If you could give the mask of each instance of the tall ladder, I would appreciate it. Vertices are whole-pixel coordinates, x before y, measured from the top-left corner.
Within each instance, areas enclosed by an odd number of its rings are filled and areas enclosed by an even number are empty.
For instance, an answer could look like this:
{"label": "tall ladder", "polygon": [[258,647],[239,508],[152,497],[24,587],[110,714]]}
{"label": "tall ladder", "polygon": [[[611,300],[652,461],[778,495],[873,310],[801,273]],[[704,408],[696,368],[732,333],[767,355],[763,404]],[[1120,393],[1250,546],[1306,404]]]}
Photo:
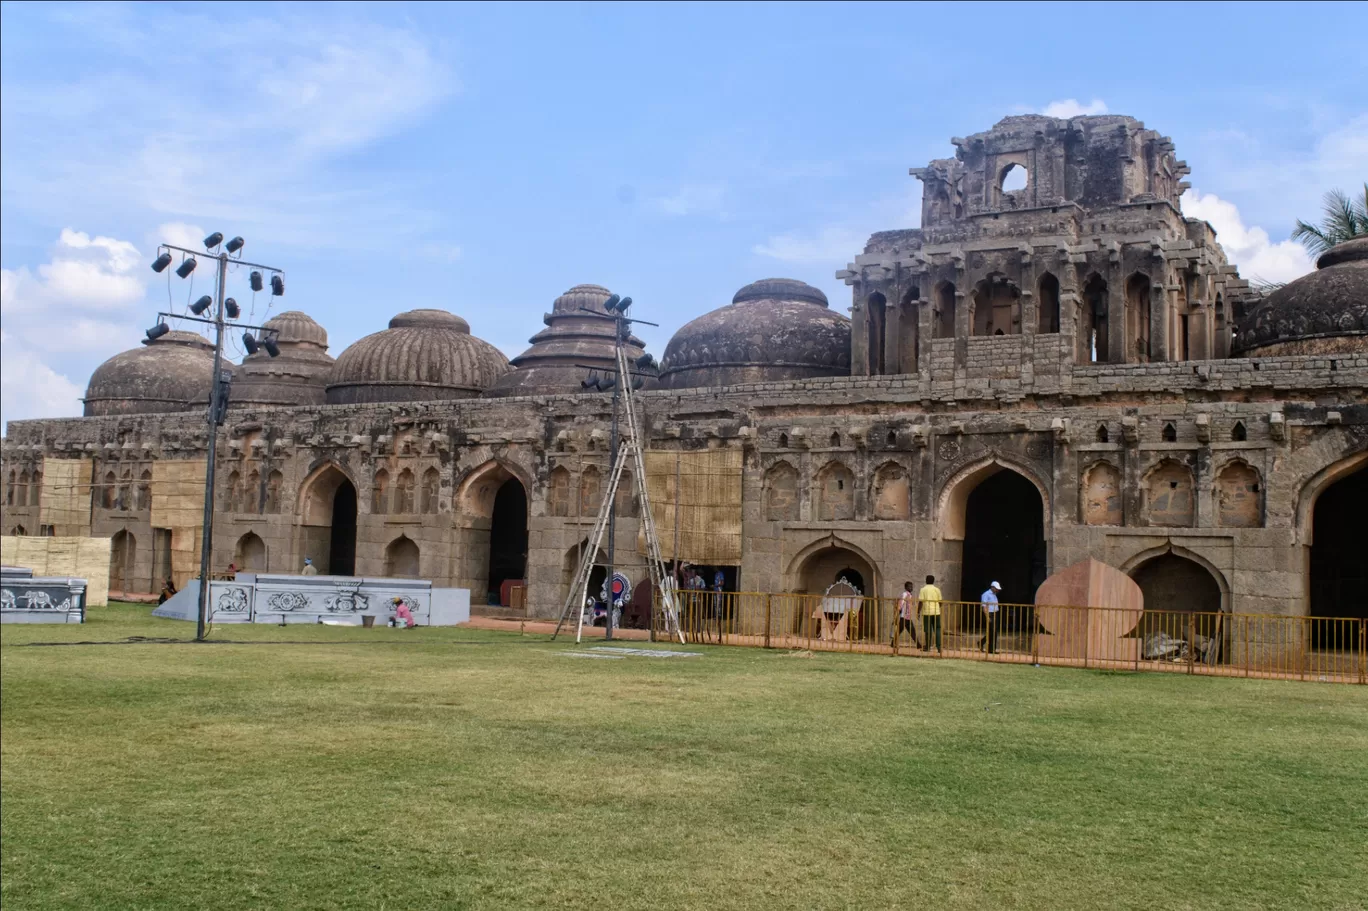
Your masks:
{"label": "tall ladder", "polygon": [[[679,623],[674,586],[665,584],[662,556],[646,483],[646,473],[632,379],[625,350],[620,344],[616,351],[617,377],[625,407],[625,427],[622,432],[617,455],[592,533],[583,552],[553,637],[557,637],[573,613],[576,617],[576,643],[582,639],[585,604],[589,597],[588,587],[596,557],[607,529],[623,473],[630,460],[641,509],[643,530],[646,541],[648,569],[652,586],[659,593],[667,634],[683,643],[684,639]],[[609,610],[612,610],[612,579],[606,581],[609,593]]]}

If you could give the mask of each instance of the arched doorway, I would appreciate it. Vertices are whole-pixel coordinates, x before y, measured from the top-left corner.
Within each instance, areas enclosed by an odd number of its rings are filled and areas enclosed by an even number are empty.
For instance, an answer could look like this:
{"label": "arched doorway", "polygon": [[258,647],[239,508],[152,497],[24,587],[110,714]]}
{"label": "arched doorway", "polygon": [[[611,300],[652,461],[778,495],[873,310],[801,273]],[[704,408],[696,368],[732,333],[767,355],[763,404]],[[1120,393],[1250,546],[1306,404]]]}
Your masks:
{"label": "arched doorway", "polygon": [[1040,493],[1033,483],[1015,471],[998,466],[998,470],[983,479],[969,491],[964,503],[963,548],[961,557],[960,600],[976,602],[993,581],[998,581],[1002,589],[1000,598],[1004,603],[1033,604],[1036,590],[1046,577],[1046,544],[1044,530],[1044,507]]}
{"label": "arched doorway", "polygon": [[349,576],[355,574],[357,515],[357,494],[355,486],[337,465],[329,463],[316,470],[303,486],[301,494],[298,561],[301,566],[305,557],[311,558],[321,574]]}
{"label": "arched doorway", "polygon": [[[1362,462],[1356,470],[1321,490],[1314,504],[1311,519],[1311,545],[1309,559],[1309,615],[1314,618],[1349,618],[1359,620],[1368,618],[1368,561],[1364,557],[1362,530],[1363,517],[1368,514],[1368,462]],[[1349,647],[1342,625],[1313,621],[1310,646],[1314,648],[1343,649]]]}
{"label": "arched doorway", "polygon": [[473,470],[460,485],[454,501],[453,517],[462,541],[457,576],[471,590],[473,602],[497,605],[501,603],[501,589],[505,580],[525,579],[528,542],[528,499],[525,485],[508,467],[498,461],[489,461]]}
{"label": "arched doorway", "polygon": [[109,587],[111,591],[128,592],[134,577],[134,566],[136,562],[136,538],[126,530],[120,530],[111,538],[110,573]]}
{"label": "arched doorway", "polygon": [[248,532],[239,539],[235,548],[235,557],[234,562],[239,572],[251,572],[258,573],[266,571],[268,567],[265,542],[253,532]]}
{"label": "arched doorway", "polygon": [[528,545],[528,507],[526,491],[516,478],[509,478],[499,487],[494,500],[489,536],[488,588],[491,597],[499,597],[502,605],[502,587],[506,580],[524,580]]}
{"label": "arched doorway", "polygon": [[420,551],[417,544],[406,536],[402,535],[388,545],[386,549],[384,574],[388,578],[405,578],[416,579],[420,577]]}
{"label": "arched doorway", "polygon": [[[1151,638],[1161,635],[1197,646],[1197,657],[1209,664],[1223,660],[1227,650],[1223,647],[1226,633],[1221,621],[1223,601],[1221,586],[1208,568],[1193,560],[1172,552],[1166,552],[1146,560],[1128,572],[1140,588],[1144,597],[1144,614],[1134,634],[1142,639],[1142,654],[1151,658],[1159,653]],[[1203,642],[1212,639],[1218,640],[1214,651],[1201,647]],[[1191,636],[1202,637],[1193,643]]]}
{"label": "arched doorway", "polygon": [[[828,543],[800,556],[794,574],[798,591],[808,595],[819,596],[824,594],[835,584],[843,580],[855,588],[864,598],[878,598],[876,569],[864,555],[831,539]],[[877,603],[865,601],[860,602],[855,614],[846,621],[846,636],[855,639],[880,638],[882,625]],[[794,631],[800,634],[814,633],[818,628],[815,624],[821,622],[814,612],[818,605],[816,598],[796,603],[797,612],[793,619]]]}
{"label": "arched doorway", "polygon": [[[562,605],[568,596],[583,554],[588,547],[588,541],[585,539],[567,551],[563,560]],[[595,565],[592,567],[587,588],[587,596],[597,599],[603,586],[606,575],[607,554],[600,548],[595,556]],[[586,597],[586,592],[575,592],[577,600]]]}

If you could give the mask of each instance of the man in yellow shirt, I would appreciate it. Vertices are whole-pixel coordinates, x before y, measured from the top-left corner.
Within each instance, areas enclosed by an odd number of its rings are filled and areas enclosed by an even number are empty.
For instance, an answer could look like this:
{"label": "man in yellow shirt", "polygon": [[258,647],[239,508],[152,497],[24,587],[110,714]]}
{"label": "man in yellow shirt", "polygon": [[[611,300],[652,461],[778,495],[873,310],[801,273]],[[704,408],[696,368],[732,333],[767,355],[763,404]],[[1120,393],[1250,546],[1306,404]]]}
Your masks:
{"label": "man in yellow shirt", "polygon": [[926,575],[926,583],[918,592],[918,605],[922,618],[924,636],[922,646],[924,652],[929,651],[933,634],[938,655],[942,653],[941,622],[941,609],[942,593],[935,583],[934,575]]}

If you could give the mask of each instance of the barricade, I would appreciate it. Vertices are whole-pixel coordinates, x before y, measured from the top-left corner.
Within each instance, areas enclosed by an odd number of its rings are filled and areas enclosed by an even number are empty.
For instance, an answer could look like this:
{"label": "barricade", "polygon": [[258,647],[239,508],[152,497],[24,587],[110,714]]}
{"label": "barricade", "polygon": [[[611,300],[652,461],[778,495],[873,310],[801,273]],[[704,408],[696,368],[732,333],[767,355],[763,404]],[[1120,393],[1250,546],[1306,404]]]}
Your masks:
{"label": "barricade", "polygon": [[[687,643],[925,656],[1055,666],[1368,684],[1368,622],[1358,618],[1330,618],[1101,608],[1057,605],[1001,604],[990,614],[977,602],[942,601],[940,617],[930,622],[919,616],[901,623],[897,599],[754,592],[703,591],[678,592],[679,626]],[[657,598],[653,621],[657,637],[668,637]]]}

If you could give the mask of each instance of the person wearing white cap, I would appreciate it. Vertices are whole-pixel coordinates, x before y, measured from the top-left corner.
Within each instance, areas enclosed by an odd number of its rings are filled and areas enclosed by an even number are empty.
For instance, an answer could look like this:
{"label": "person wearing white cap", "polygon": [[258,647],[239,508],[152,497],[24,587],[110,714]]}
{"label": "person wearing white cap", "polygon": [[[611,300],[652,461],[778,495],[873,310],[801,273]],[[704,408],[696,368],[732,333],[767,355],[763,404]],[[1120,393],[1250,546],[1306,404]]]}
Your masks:
{"label": "person wearing white cap", "polygon": [[998,593],[1002,590],[998,581],[992,581],[990,586],[981,596],[981,607],[985,615],[986,626],[985,645],[986,652],[990,654],[997,652],[997,641],[999,610],[999,604]]}

